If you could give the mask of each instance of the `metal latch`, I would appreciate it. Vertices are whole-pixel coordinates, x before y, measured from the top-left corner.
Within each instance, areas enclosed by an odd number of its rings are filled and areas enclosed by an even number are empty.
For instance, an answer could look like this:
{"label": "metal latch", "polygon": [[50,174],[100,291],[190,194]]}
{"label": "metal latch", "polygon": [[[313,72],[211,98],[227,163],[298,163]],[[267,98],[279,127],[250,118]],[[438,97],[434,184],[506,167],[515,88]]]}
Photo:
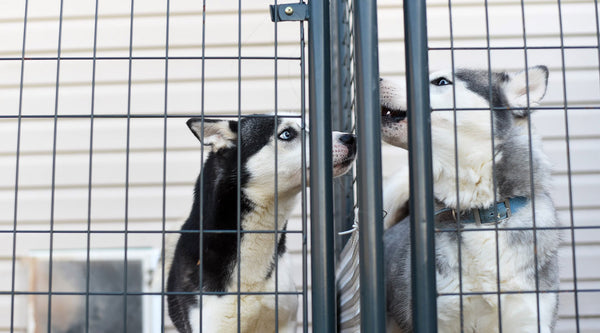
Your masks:
{"label": "metal latch", "polygon": [[270,9],[271,19],[273,22],[278,21],[303,21],[309,19],[308,5],[303,3],[294,3],[292,4],[287,4],[269,5]]}

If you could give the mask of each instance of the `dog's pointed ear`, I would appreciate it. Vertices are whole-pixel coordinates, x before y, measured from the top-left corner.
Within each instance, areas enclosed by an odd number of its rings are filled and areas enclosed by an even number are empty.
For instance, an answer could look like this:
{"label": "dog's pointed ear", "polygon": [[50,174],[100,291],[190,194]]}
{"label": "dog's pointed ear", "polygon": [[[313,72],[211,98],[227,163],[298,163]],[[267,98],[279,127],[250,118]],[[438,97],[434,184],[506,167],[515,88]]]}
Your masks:
{"label": "dog's pointed ear", "polygon": [[[547,67],[541,65],[539,66],[531,67],[524,71],[509,74],[509,78],[504,84],[504,90],[507,98],[511,106],[515,107],[526,108],[530,106],[537,106],[544,96],[547,88],[549,72]],[[526,117],[530,111],[525,109],[513,110],[513,114],[518,117]]]}
{"label": "dog's pointed ear", "polygon": [[195,136],[196,136],[203,145],[210,145],[213,151],[216,151],[220,149],[232,147],[236,145],[238,128],[238,122],[233,120],[197,118],[191,118],[187,121],[187,125]]}

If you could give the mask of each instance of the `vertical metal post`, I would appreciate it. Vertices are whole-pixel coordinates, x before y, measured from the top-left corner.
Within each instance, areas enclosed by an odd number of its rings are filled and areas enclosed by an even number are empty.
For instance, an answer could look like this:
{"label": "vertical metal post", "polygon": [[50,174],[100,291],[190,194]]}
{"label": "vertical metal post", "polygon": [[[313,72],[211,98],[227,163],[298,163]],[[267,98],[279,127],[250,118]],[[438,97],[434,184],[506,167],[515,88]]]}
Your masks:
{"label": "vertical metal post", "polygon": [[311,250],[312,304],[313,332],[336,332],[336,289],[334,263],[334,232],[332,200],[332,163],[330,97],[330,83],[329,20],[329,2],[312,0],[309,3],[309,11],[311,16],[309,20],[309,102],[310,128],[310,166]]}
{"label": "vertical metal post", "polygon": [[357,185],[360,227],[359,232],[361,316],[361,332],[385,332],[386,310],[384,287],[383,240],[382,242],[383,227],[381,164],[381,142],[380,131],[381,117],[379,97],[378,47],[377,24],[377,9],[375,0],[354,2],[354,17],[353,21],[355,38],[356,116],[358,151],[360,157],[357,161]]}
{"label": "vertical metal post", "polygon": [[[347,12],[348,0],[332,0],[330,4],[331,32],[330,36],[331,42],[331,92],[331,102],[332,124],[333,130],[352,132],[352,102],[351,67],[350,30]],[[336,254],[339,254],[350,235],[339,235],[338,232],[349,230],[352,226],[354,218],[353,173],[348,173],[335,179],[333,184],[334,194],[333,199],[334,221],[336,236]]]}
{"label": "vertical metal post", "polygon": [[420,333],[427,332],[437,332],[435,261],[433,212],[433,193],[430,118],[428,57],[426,17],[426,0],[415,0],[404,2],[406,64],[408,108],[408,132],[411,200],[409,208],[411,215],[412,288],[414,332]]}

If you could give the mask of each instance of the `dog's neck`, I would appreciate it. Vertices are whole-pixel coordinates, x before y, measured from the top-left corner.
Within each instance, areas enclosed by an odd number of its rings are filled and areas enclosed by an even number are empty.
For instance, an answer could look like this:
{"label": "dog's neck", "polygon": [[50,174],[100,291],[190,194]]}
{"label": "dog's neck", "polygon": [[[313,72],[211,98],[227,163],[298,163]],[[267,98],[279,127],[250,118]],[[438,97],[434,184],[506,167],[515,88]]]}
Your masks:
{"label": "dog's neck", "polygon": [[[513,197],[531,197],[538,194],[549,195],[546,178],[550,177],[550,166],[547,158],[539,147],[540,143],[533,139],[531,147],[534,151],[530,156],[534,159],[529,163],[529,153],[523,156],[522,152],[527,152],[530,148],[528,137],[514,136],[510,139],[505,141],[499,140],[496,145],[494,159],[491,158],[491,153],[485,154],[472,154],[468,156],[459,156],[458,171],[456,173],[454,156],[434,156],[433,166],[434,172],[434,196],[446,208],[457,209],[461,211],[477,208],[488,208],[497,202]],[[457,176],[459,193],[457,199]],[[533,178],[534,187],[530,186]]]}
{"label": "dog's neck", "polygon": [[[200,243],[198,237],[193,234],[182,234],[181,238],[185,240],[185,252],[189,253],[194,261],[202,264],[204,291],[224,291],[232,287],[237,288],[237,271],[239,262],[242,261],[242,284],[246,285],[246,279],[251,284],[265,279],[276,258],[276,253],[285,250],[285,238],[283,233],[279,233],[275,241],[275,221],[277,221],[277,230],[281,231],[285,228],[286,220],[298,196],[279,196],[276,211],[273,195],[264,201],[253,201],[246,194],[243,188],[239,193],[235,182],[231,183],[229,178],[221,178],[221,182],[210,181],[215,178],[214,174],[205,175],[203,187],[199,176],[195,190],[196,194],[192,210],[185,225],[186,230],[199,230],[201,221],[203,230],[237,230],[239,220],[242,231],[268,231],[264,233],[243,233],[238,236],[236,233],[219,233],[211,232],[203,234],[203,258],[198,256]],[[242,254],[238,261],[238,254]]]}
{"label": "dog's neck", "polygon": [[[446,207],[450,208],[463,210],[480,207],[489,207],[494,201],[494,187],[492,174],[493,162],[485,153],[480,153],[475,156],[459,156],[458,171],[455,167],[455,159],[454,155],[442,156],[434,155],[433,167],[434,193],[435,198]],[[457,184],[459,193],[457,199]]]}
{"label": "dog's neck", "polygon": [[270,204],[261,203],[245,214],[242,224],[243,231],[258,231],[244,234],[240,244],[240,258],[235,263],[228,289],[237,290],[238,269],[242,268],[240,274],[241,278],[240,286],[242,292],[272,290],[274,286],[264,286],[269,281],[267,277],[275,271],[277,266],[276,262],[278,257],[285,251],[285,234],[280,232],[286,230],[287,220],[296,198],[295,197],[285,200],[279,199],[276,212],[273,200]]}

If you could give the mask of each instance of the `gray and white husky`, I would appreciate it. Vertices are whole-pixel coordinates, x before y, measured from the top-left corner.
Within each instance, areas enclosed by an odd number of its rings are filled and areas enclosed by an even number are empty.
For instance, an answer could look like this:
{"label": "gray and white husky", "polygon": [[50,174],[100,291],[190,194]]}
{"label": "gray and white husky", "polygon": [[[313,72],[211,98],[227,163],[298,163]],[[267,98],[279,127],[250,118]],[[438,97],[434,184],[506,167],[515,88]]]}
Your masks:
{"label": "gray and white husky", "polygon": [[[437,316],[439,332],[472,332],[518,332],[539,332],[553,332],[557,315],[557,292],[550,292],[559,289],[557,251],[559,243],[559,231],[550,229],[558,224],[550,194],[550,166],[537,137],[530,135],[527,118],[530,114],[529,106],[537,105],[546,93],[548,72],[545,66],[536,66],[521,72],[492,72],[490,78],[487,70],[460,69],[455,71],[440,71],[430,74],[431,126],[435,207],[435,236],[437,293]],[[409,224],[405,208],[409,197],[408,169],[392,179],[384,191],[385,227],[384,239],[388,317],[388,332],[412,332],[411,287],[411,258]],[[383,79],[380,83],[383,141],[407,149],[407,108],[404,83]]]}
{"label": "gray and white husky", "polygon": [[[298,298],[292,292],[295,288],[288,265],[285,244],[287,219],[302,188],[302,132],[304,128],[299,117],[280,114],[276,124],[273,116],[247,116],[237,120],[191,118],[187,125],[209,152],[195,186],[194,201],[190,215],[182,227],[182,233],[176,246],[167,282],[169,316],[179,332],[238,332],[238,324],[241,332],[294,332]],[[333,132],[333,175],[338,176],[349,170],[357,152],[353,134]],[[276,302],[274,295],[260,295],[277,290],[283,293]],[[200,284],[203,291],[212,294],[201,296],[202,315],[198,295]],[[204,231],[200,250],[200,222]],[[236,233],[238,226],[238,205],[241,234]],[[215,292],[234,293],[216,296]],[[277,169],[274,161],[277,154]],[[238,192],[238,171],[240,180]]]}

